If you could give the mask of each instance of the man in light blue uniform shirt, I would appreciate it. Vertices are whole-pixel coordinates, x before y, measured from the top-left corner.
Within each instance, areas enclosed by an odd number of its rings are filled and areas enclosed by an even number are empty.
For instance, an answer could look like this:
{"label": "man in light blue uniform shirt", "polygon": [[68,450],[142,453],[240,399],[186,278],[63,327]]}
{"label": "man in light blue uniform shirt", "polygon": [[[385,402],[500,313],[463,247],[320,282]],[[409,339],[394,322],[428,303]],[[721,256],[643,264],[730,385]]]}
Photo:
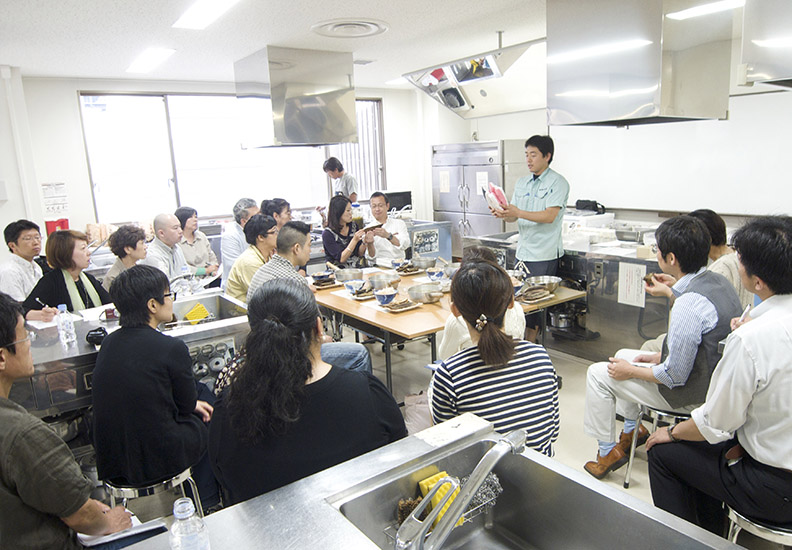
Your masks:
{"label": "man in light blue uniform shirt", "polygon": [[[562,223],[569,194],[569,185],[565,178],[548,167],[554,157],[554,142],[549,136],[534,135],[526,141],[525,146],[527,166],[534,176],[524,176],[517,181],[511,203],[501,212],[492,210],[494,215],[509,222],[518,221],[519,237],[516,257],[526,265],[532,276],[556,275],[559,258],[565,254],[562,239]],[[526,339],[536,340],[538,321],[538,314],[532,314],[526,321]]]}

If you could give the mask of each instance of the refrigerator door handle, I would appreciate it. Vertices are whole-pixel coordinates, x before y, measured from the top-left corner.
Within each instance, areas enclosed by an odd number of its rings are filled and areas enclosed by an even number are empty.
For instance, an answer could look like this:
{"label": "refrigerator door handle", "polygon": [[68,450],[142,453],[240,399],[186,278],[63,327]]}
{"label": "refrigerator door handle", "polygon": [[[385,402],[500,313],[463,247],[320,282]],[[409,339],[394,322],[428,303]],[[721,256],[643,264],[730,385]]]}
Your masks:
{"label": "refrigerator door handle", "polygon": [[467,209],[468,206],[470,202],[470,192],[471,192],[470,188],[467,184],[467,182],[464,183],[465,193],[465,208]]}
{"label": "refrigerator door handle", "polygon": [[462,219],[463,226],[462,231],[462,235],[467,236],[468,236],[472,235],[473,229],[472,231],[472,226],[469,221],[470,220],[465,219],[463,221]]}
{"label": "refrigerator door handle", "polygon": [[465,208],[464,187],[464,183],[460,185],[459,185],[457,189],[458,192],[457,195],[458,200],[460,208],[464,210]]}

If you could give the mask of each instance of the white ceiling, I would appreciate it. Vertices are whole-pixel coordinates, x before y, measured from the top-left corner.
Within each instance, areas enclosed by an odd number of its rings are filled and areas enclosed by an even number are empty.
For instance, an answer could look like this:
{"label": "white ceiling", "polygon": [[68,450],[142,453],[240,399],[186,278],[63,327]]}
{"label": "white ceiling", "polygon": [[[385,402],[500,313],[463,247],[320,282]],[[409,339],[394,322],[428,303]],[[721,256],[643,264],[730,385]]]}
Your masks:
{"label": "white ceiling", "polygon": [[[0,65],[19,67],[23,76],[106,78],[134,78],[231,82],[234,78],[232,63],[271,44],[276,46],[352,52],[355,60],[371,60],[370,65],[355,65],[355,84],[359,87],[384,87],[385,83],[407,72],[497,48],[497,31],[504,31],[504,46],[545,36],[545,0],[349,0],[243,0],[204,31],[177,29],[170,27],[194,0],[0,0]],[[328,38],[311,33],[310,26],[323,20],[340,18],[372,18],[386,22],[390,28],[384,34],[366,38]],[[154,46],[172,48],[177,52],[149,75],[132,75],[124,71],[143,49]]]}

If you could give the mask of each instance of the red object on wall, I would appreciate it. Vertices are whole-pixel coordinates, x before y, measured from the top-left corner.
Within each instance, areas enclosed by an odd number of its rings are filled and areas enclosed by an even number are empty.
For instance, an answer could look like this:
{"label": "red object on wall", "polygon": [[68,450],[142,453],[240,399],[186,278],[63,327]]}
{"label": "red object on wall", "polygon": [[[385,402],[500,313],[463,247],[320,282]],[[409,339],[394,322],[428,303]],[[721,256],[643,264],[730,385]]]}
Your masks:
{"label": "red object on wall", "polygon": [[55,231],[64,230],[69,229],[69,220],[66,218],[55,220],[45,222],[47,235],[49,235]]}

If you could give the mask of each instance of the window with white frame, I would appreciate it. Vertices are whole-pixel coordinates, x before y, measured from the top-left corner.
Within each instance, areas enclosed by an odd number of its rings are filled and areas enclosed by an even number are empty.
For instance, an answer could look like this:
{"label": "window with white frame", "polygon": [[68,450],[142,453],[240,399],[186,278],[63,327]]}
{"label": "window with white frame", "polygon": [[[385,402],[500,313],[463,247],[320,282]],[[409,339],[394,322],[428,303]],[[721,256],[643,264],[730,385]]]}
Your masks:
{"label": "window with white frame", "polygon": [[[82,94],[81,99],[83,122],[97,218],[102,223],[145,221],[161,212],[171,212],[179,205],[195,207],[201,217],[230,215],[233,205],[239,198],[250,197],[256,200],[278,197],[288,200],[294,209],[326,205],[331,190],[321,165],[331,154],[328,147],[290,147],[244,148],[248,134],[271,131],[271,102],[266,98],[240,101],[234,96],[212,95],[106,95]],[[360,181],[362,198],[377,189],[384,188],[380,102],[376,100],[357,101],[359,142],[338,155]]]}

